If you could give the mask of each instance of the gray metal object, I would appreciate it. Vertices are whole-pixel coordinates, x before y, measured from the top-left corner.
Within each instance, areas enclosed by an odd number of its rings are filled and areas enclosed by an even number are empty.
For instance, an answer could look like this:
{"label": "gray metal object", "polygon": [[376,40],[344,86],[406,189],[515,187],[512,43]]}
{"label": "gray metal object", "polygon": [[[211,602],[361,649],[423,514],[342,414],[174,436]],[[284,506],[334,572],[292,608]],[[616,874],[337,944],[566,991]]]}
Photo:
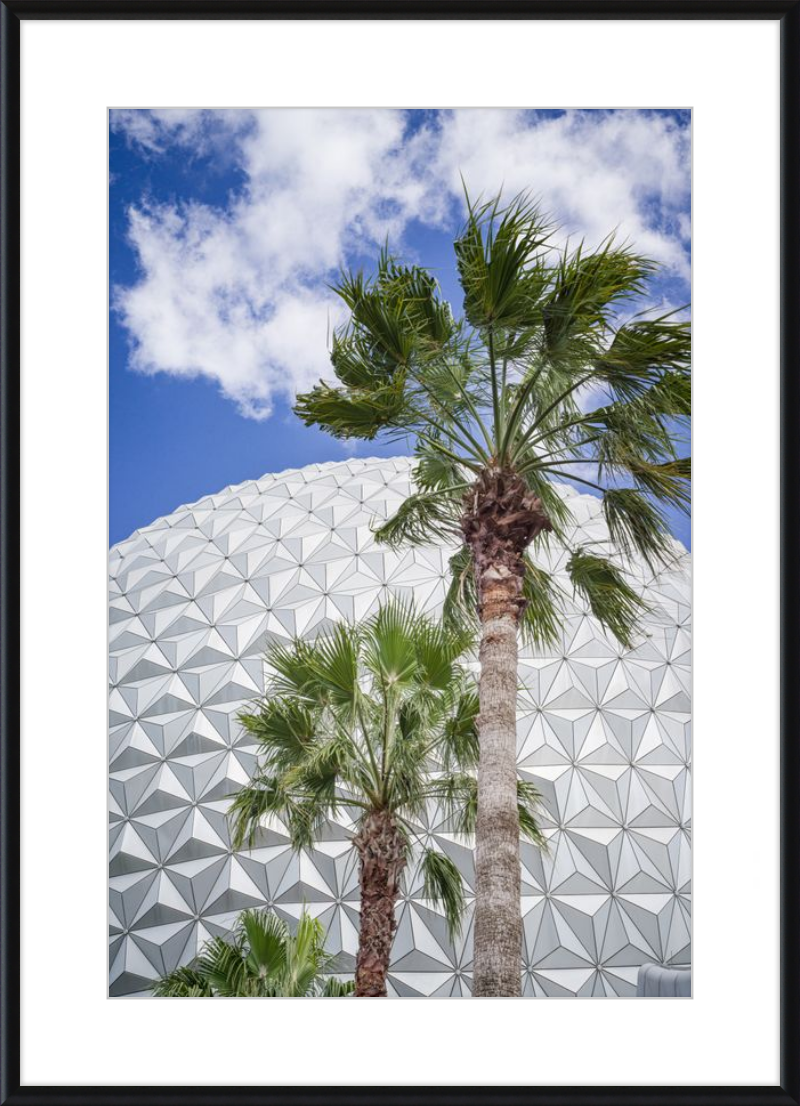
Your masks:
{"label": "gray metal object", "polygon": [[637,997],[691,997],[691,968],[667,968],[653,963],[640,966],[637,979]]}
{"label": "gray metal object", "polygon": [[[375,545],[371,524],[395,511],[411,487],[411,462],[405,457],[314,465],[245,483],[181,508],[143,529],[110,551],[110,644],[111,994],[134,994],[163,972],[189,961],[209,935],[227,933],[240,909],[265,904],[291,923],[305,907],[326,926],[329,947],[351,968],[357,944],[359,900],[351,823],[344,817],[329,824],[316,847],[296,856],[279,821],[269,825],[252,851],[232,852],[226,819],[229,798],[252,774],[257,751],[237,720],[238,713],[264,686],[263,650],[271,640],[321,633],[338,619],[361,619],[390,593],[414,598],[419,609],[436,613],[445,593],[451,549],[433,546],[396,552]],[[574,594],[565,572],[566,552],[554,541],[535,553],[567,591],[564,637],[552,651],[520,650],[518,713],[519,774],[535,782],[542,796],[547,855],[523,843],[524,994],[535,997],[635,995],[638,966],[646,962],[687,963],[690,957],[690,558],[676,542],[676,565],[655,578],[642,562],[633,564],[629,578],[651,605],[642,636],[628,652],[607,636]],[[425,899],[418,867],[412,861],[398,919],[389,986],[391,995],[468,996],[472,958],[471,907],[460,938],[451,943],[442,917]],[[473,873],[472,841],[455,836],[438,810],[431,808],[418,831],[462,866],[471,897]],[[561,486],[575,517],[574,542],[600,542],[607,553],[608,533],[598,499]]]}

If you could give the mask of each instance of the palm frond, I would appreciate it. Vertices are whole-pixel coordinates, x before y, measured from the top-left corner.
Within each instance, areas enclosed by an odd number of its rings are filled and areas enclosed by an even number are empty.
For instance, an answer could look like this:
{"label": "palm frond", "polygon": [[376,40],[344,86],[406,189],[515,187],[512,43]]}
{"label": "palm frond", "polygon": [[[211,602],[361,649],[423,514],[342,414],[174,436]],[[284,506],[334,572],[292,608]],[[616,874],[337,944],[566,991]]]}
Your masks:
{"label": "palm frond", "polygon": [[452,832],[469,836],[474,834],[477,820],[477,805],[478,787],[476,777],[468,772],[453,772],[431,780],[426,787],[428,797],[434,799],[440,804],[447,820],[452,827]]}
{"label": "palm frond", "polygon": [[247,947],[247,967],[251,974],[263,978],[279,976],[286,967],[288,930],[285,923],[275,915],[261,909],[245,910],[239,917],[237,925],[241,928],[243,940]]}
{"label": "palm frond", "polygon": [[654,415],[686,419],[691,415],[691,377],[688,369],[674,371],[670,370],[664,371],[655,383],[641,398],[642,405]]}
{"label": "palm frond", "polygon": [[635,551],[639,553],[652,571],[666,564],[674,555],[670,534],[663,516],[656,506],[634,488],[607,489],[603,497],[603,509],[612,541],[627,558]]}
{"label": "palm frond", "polygon": [[688,323],[666,322],[662,320],[635,320],[618,328],[609,347],[598,356],[594,365],[595,377],[607,384],[620,399],[627,400],[634,399],[659,382],[664,370],[670,370],[674,373],[686,373],[690,363],[690,335]]}
{"label": "palm frond", "polygon": [[553,645],[559,640],[561,627],[561,611],[559,601],[559,591],[549,573],[535,564],[529,555],[525,555],[525,575],[523,581],[523,597],[525,601],[521,621],[521,628],[524,640],[537,648],[546,648]]}
{"label": "palm frond", "polygon": [[352,995],[356,986],[353,981],[342,981],[334,977],[331,977],[326,980],[319,993],[319,997],[347,997]]}
{"label": "palm frond", "polygon": [[295,801],[282,812],[282,820],[286,827],[292,847],[296,852],[313,847],[325,822],[327,811],[325,800],[330,795],[332,807],[337,808],[335,787],[336,781],[335,772],[319,777],[320,789],[324,794],[324,798],[311,797]]}
{"label": "palm frond", "polygon": [[235,931],[231,938],[227,940],[220,936],[213,937],[204,945],[195,962],[196,969],[205,979],[215,995],[222,997],[236,997],[246,993],[247,970],[246,955],[239,933]]}
{"label": "palm frond", "polygon": [[339,623],[331,630],[317,637],[310,651],[309,666],[321,698],[327,704],[350,709],[354,709],[358,693],[358,633],[354,627]]}
{"label": "palm frond", "polygon": [[281,984],[282,993],[288,997],[303,997],[311,992],[321,972],[326,971],[333,958],[324,951],[324,931],[320,921],[304,912],[299,920],[296,931],[286,942],[285,965],[283,969]]}
{"label": "palm frond", "polygon": [[538,821],[537,815],[541,807],[541,796],[532,781],[517,779],[517,801],[520,829],[521,834],[539,847],[542,851],[547,852],[548,848],[548,841],[544,836]]}
{"label": "palm frond", "polygon": [[420,493],[430,493],[436,491],[449,491],[454,487],[460,489],[465,484],[465,471],[458,461],[422,441],[415,451],[416,463],[411,476],[414,484]]}
{"label": "palm frond", "polygon": [[450,575],[448,587],[445,597],[442,615],[444,625],[459,633],[474,634],[478,627],[477,608],[477,595],[475,586],[473,560],[470,550],[463,544],[449,560]]}
{"label": "palm frond", "polygon": [[626,247],[616,247],[613,235],[608,237],[599,250],[587,254],[582,243],[574,249],[565,248],[557,266],[552,285],[543,307],[545,341],[549,355],[557,360],[564,356],[576,358],[576,344],[582,353],[589,353],[609,325],[613,310],[621,303],[645,292],[646,280],[656,269],[655,264]]}
{"label": "palm frond", "polygon": [[233,847],[238,850],[244,847],[252,847],[255,841],[256,835],[265,818],[270,815],[284,816],[287,806],[292,803],[280,779],[261,772],[248,785],[236,792],[227,813]]}
{"label": "palm frond", "polygon": [[269,696],[296,700],[308,709],[316,708],[321,705],[318,683],[313,666],[313,644],[298,638],[288,643],[276,642],[271,644],[267,657],[269,673],[268,690]]}
{"label": "palm frond", "polygon": [[343,274],[338,285],[333,286],[351,310],[350,332],[366,347],[375,360],[385,359],[388,369],[407,364],[415,344],[415,331],[407,313],[402,295],[387,294],[388,290],[379,280],[364,280],[362,273],[357,275]]}
{"label": "palm frond", "polygon": [[592,453],[598,465],[598,472],[601,477],[608,473],[630,473],[636,465],[658,463],[675,455],[672,432],[667,419],[649,409],[648,398],[655,389],[649,391],[631,401],[619,401],[596,409],[583,421],[587,432],[594,439]]}
{"label": "palm frond", "polygon": [[397,599],[392,599],[380,607],[376,613],[366,622],[365,633],[364,662],[369,671],[377,677],[381,687],[391,687],[397,689],[415,679],[417,661],[415,625],[415,616],[412,605]]}
{"label": "palm frond", "polygon": [[345,440],[353,438],[372,441],[381,431],[397,425],[407,407],[405,392],[405,375],[399,372],[387,383],[382,383],[370,388],[351,389],[333,387],[322,381],[308,392],[298,394],[293,409],[306,426],[320,425],[337,438]]}
{"label": "palm frond", "polygon": [[170,973],[155,982],[152,987],[152,993],[154,997],[209,997],[213,996],[213,991],[205,976],[192,967],[184,966],[175,969]]}
{"label": "palm frond", "polygon": [[420,686],[432,692],[444,693],[456,683],[459,670],[458,661],[474,643],[474,635],[466,628],[459,629],[443,624],[437,624],[425,618],[414,621],[414,642],[416,657],[416,679]]}
{"label": "palm frond", "polygon": [[477,724],[479,709],[479,700],[476,687],[468,685],[459,696],[452,713],[443,726],[439,746],[439,750],[444,768],[449,772],[459,766],[466,768],[477,767],[479,755],[479,738]]}
{"label": "palm frond", "polygon": [[576,593],[582,595],[593,615],[604,628],[609,630],[626,648],[630,648],[634,629],[648,606],[626,581],[621,571],[612,562],[580,548],[573,551],[567,564],[567,570]]}
{"label": "palm frond", "polygon": [[405,544],[424,544],[437,539],[451,541],[458,532],[457,526],[460,504],[454,495],[441,489],[413,494],[405,499],[393,516],[373,529],[376,541],[395,549]]}
{"label": "palm frond", "polygon": [[371,356],[371,352],[354,334],[338,331],[333,334],[331,360],[336,377],[346,388],[371,390],[386,382],[386,374]]}
{"label": "palm frond", "polygon": [[548,279],[543,254],[552,235],[552,228],[535,203],[523,193],[502,209],[497,201],[481,204],[469,204],[467,221],[454,245],[460,282],[464,292],[464,311],[469,322],[478,329],[489,327],[502,330],[511,341],[537,322],[539,301]]}
{"label": "palm frond", "polygon": [[[385,250],[380,261],[376,284],[382,299],[393,307],[401,316],[407,329],[414,335],[413,349],[440,349],[448,344],[456,326],[450,305],[443,299],[437,282],[429,272],[417,266],[404,266]],[[356,308],[356,321],[361,322]]]}
{"label": "palm frond", "polygon": [[452,942],[460,933],[465,905],[462,874],[452,860],[443,853],[427,848],[422,852],[421,869],[423,876],[423,894],[436,906],[442,906],[449,936]]}
{"label": "palm frond", "polygon": [[317,713],[308,709],[304,702],[292,697],[284,696],[260,701],[256,713],[240,713],[238,719],[259,745],[261,753],[272,771],[280,773],[294,766],[307,755],[308,750],[314,739],[318,723]]}
{"label": "palm frond", "polygon": [[340,783],[346,783],[352,778],[351,767],[352,740],[349,734],[340,730],[327,740],[317,744],[306,760],[283,776],[281,782],[282,786],[292,793],[292,798],[285,803],[280,813],[295,848],[311,847],[318,831],[329,814],[334,815],[340,806],[340,798],[337,789]]}
{"label": "palm frond", "polygon": [[632,461],[627,467],[640,488],[658,501],[688,512],[690,496],[691,462],[688,458],[679,458],[659,464],[649,464],[642,460]]}
{"label": "palm frond", "polygon": [[634,630],[647,605],[638,594],[625,580],[621,570],[609,560],[590,553],[584,548],[579,547],[572,552],[567,564],[567,570],[575,591],[585,599],[593,616],[626,647],[630,647]]}

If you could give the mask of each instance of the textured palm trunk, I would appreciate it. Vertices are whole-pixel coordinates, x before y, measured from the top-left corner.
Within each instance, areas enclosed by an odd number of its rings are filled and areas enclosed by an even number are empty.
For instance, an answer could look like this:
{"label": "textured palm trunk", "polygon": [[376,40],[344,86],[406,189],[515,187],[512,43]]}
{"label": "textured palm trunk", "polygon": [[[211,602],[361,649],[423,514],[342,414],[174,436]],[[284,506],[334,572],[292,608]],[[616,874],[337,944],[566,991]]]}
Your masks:
{"label": "textured palm trunk", "polygon": [[359,877],[361,898],[360,931],[356,964],[355,997],[385,997],[387,976],[396,924],[395,905],[399,893],[401,872],[405,866],[405,843],[393,814],[383,810],[369,811],[363,819],[355,841],[360,861]]}
{"label": "textured palm trunk", "polygon": [[524,551],[538,533],[551,528],[540,500],[531,494],[520,477],[499,471],[486,471],[465,498],[465,510],[462,520],[463,538],[472,551],[481,627],[480,649],[479,714],[480,755],[478,777],[478,806],[476,832],[476,890],[474,932],[473,995],[480,997],[519,996],[521,992],[522,938],[516,751],[517,633],[523,605]]}
{"label": "textured palm trunk", "polygon": [[476,838],[476,902],[474,928],[474,972],[473,993],[477,996],[513,996],[521,994],[521,934],[519,828],[516,787],[517,608],[493,586],[485,589],[481,614],[479,714],[480,749]]}

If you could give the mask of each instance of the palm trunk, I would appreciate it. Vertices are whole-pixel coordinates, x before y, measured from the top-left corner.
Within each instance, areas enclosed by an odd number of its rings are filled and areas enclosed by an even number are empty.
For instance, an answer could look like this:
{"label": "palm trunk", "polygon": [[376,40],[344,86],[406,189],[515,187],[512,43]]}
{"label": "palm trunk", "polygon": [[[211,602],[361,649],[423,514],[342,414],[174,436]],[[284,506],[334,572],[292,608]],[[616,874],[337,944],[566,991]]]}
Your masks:
{"label": "palm trunk", "polygon": [[473,993],[477,996],[518,996],[521,992],[521,889],[517,795],[516,742],[517,631],[518,608],[506,599],[485,593],[481,613],[479,716],[480,748],[476,837],[476,900],[474,930],[474,970]]}
{"label": "palm trunk", "polygon": [[356,964],[355,997],[386,997],[386,980],[396,925],[395,906],[399,890],[400,876],[405,865],[405,843],[393,813],[383,810],[374,810],[365,814],[355,841],[360,860],[359,876],[361,899],[360,932]]}
{"label": "palm trunk", "polygon": [[522,947],[521,890],[516,755],[517,631],[523,606],[524,551],[538,533],[551,527],[539,499],[530,493],[520,476],[495,470],[485,472],[465,498],[465,511],[462,521],[463,538],[472,551],[481,626],[480,652],[479,715],[480,748],[476,837],[476,887],[474,933],[473,995],[480,997],[519,996],[521,992]]}

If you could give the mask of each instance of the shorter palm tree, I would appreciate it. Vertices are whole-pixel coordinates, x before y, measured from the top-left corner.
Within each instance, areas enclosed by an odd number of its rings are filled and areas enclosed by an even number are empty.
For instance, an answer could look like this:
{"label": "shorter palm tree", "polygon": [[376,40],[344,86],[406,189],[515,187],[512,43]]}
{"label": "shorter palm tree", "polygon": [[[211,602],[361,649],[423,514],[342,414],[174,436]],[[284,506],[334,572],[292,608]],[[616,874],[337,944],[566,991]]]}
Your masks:
{"label": "shorter palm tree", "polygon": [[334,977],[324,978],[324,973],[335,971],[335,957],[325,951],[323,926],[304,912],[293,935],[281,919],[264,909],[243,911],[229,939],[216,936],[206,943],[193,963],[175,970],[155,983],[152,993],[157,997],[342,997],[353,993],[353,983],[340,981]]}
{"label": "shorter palm tree", "polygon": [[[312,643],[300,640],[272,648],[267,658],[274,674],[264,699],[240,719],[261,747],[255,778],[236,795],[230,812],[234,847],[252,846],[257,830],[269,815],[281,818],[296,849],[310,847],[326,819],[342,809],[355,815],[356,831],[352,841],[359,857],[360,929],[356,965],[356,997],[384,997],[396,922],[395,909],[415,833],[414,826],[432,801],[438,804],[456,832],[473,833],[477,806],[477,693],[471,676],[460,660],[472,639],[466,628],[439,625],[392,600],[360,626],[338,626]],[[459,931],[465,903],[461,873],[447,856],[420,842],[424,895],[442,908],[452,937]],[[534,840],[542,841],[533,811],[538,795],[529,785],[520,780],[520,802],[524,829]]]}

